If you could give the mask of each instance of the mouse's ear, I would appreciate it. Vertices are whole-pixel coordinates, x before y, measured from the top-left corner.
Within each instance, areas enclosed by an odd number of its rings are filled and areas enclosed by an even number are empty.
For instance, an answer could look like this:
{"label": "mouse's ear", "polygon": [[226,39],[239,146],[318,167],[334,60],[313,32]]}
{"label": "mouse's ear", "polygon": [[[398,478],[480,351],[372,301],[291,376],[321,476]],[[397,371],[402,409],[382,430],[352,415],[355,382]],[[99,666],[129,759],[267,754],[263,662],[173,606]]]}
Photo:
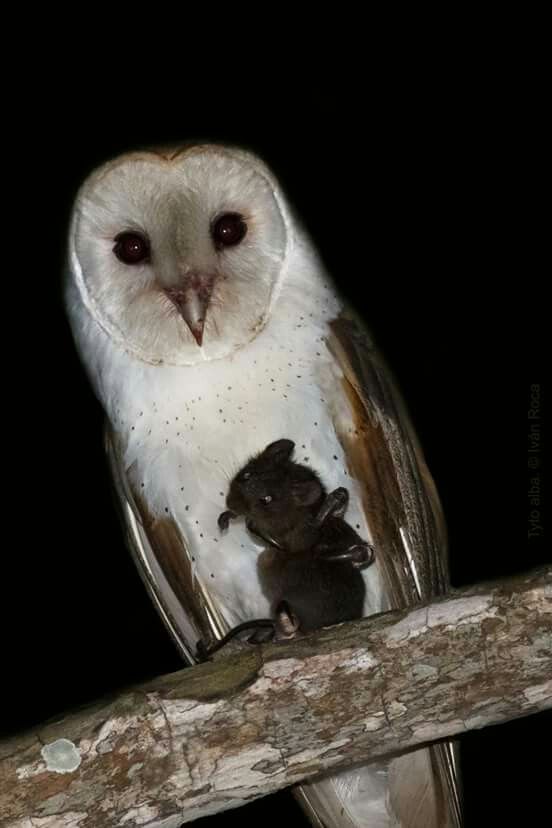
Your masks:
{"label": "mouse's ear", "polygon": [[288,461],[293,452],[295,445],[293,441],[286,439],[281,439],[270,444],[262,453],[262,458],[268,460],[273,464],[278,465]]}
{"label": "mouse's ear", "polygon": [[309,506],[315,504],[320,498],[323,493],[323,489],[321,483],[316,479],[310,479],[308,480],[294,482],[291,487],[292,496],[296,503],[302,506]]}

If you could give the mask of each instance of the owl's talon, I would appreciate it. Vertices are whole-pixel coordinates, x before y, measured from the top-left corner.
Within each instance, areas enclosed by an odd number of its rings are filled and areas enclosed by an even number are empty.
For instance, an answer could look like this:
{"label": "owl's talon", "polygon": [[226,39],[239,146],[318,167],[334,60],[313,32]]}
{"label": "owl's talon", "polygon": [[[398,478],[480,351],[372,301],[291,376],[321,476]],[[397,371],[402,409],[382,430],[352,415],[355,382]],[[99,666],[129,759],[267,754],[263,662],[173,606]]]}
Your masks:
{"label": "owl's talon", "polygon": [[357,569],[365,569],[373,563],[375,556],[374,548],[369,544],[364,542],[362,543],[353,545],[343,552],[334,554],[324,554],[323,549],[320,556],[326,561],[331,562],[349,562]]}
{"label": "owl's talon", "polygon": [[269,627],[256,629],[254,633],[250,637],[246,639],[246,643],[253,645],[258,645],[269,642],[273,640],[275,636],[275,623],[271,628]]}
{"label": "owl's talon", "polygon": [[202,662],[209,660],[209,649],[201,639],[196,642],[196,655],[199,661]]}
{"label": "owl's talon", "polygon": [[[275,626],[275,621],[271,619],[252,619],[254,620],[244,622],[231,629],[223,638],[208,646],[201,640],[196,643],[196,651],[198,658],[202,661],[207,661],[217,652],[226,646],[229,642],[236,643],[234,639],[241,633],[248,630],[254,629],[255,633],[246,640],[242,640],[239,644],[259,644],[273,637]],[[264,639],[261,631],[270,636]],[[257,640],[254,636],[258,636]]]}
{"label": "owl's talon", "polygon": [[351,548],[351,562],[356,569],[365,569],[373,563],[375,556],[374,548],[369,543],[363,543],[359,545]]}
{"label": "owl's talon", "polygon": [[287,640],[295,638],[299,630],[300,624],[299,618],[293,611],[287,601],[283,600],[278,604],[276,611],[276,625],[275,636],[276,640]]}

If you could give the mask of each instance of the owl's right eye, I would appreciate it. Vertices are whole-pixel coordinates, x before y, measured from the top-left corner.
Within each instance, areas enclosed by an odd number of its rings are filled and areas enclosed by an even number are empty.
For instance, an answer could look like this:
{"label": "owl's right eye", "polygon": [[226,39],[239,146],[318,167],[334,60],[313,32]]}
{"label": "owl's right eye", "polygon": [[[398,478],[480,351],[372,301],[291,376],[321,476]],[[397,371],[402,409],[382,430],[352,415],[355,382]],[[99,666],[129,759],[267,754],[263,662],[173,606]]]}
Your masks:
{"label": "owl's right eye", "polygon": [[119,234],[115,238],[115,244],[113,251],[119,260],[128,265],[136,265],[148,260],[150,256],[150,246],[148,241],[143,235],[133,232],[124,232]]}
{"label": "owl's right eye", "polygon": [[243,480],[247,480],[251,477],[251,473],[249,472],[243,472],[241,476],[242,481]]}

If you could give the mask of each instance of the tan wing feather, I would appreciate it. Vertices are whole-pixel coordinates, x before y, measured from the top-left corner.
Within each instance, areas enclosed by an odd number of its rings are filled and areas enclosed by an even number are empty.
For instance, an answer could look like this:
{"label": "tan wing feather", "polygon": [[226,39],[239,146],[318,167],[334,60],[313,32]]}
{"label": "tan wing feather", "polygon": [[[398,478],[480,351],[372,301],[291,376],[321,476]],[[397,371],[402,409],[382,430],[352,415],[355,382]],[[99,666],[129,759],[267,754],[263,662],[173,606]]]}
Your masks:
{"label": "tan wing feather", "polygon": [[[349,310],[331,324],[333,335],[327,343],[344,373],[344,387],[357,420],[356,434],[340,435],[347,449],[351,469],[366,488],[365,506],[378,531],[385,548],[392,545],[399,558],[384,565],[392,568],[402,585],[396,584],[393,591],[397,607],[412,602],[420,591],[419,599],[425,600],[448,589],[447,545],[445,523],[437,492],[403,401],[393,381],[392,374],[375,348],[360,320]],[[401,527],[408,531],[411,555],[409,560],[400,531]],[[417,580],[412,573],[412,562],[416,570]]]}
{"label": "tan wing feather", "polygon": [[[172,518],[168,517],[159,518],[151,513],[143,496],[133,488],[131,478],[124,466],[120,449],[114,432],[107,425],[105,436],[105,445],[116,491],[122,511],[129,545],[147,589],[171,634],[188,663],[195,664],[195,644],[200,639],[207,643],[221,637],[226,630],[226,626],[211,600],[208,592],[194,573],[190,556],[180,530]],[[163,578],[168,588],[163,589]]]}
{"label": "tan wing feather", "polygon": [[[352,432],[337,432],[346,454],[350,473],[362,485],[364,510],[372,533],[377,563],[382,572],[393,607],[401,607],[446,592],[449,587],[446,528],[440,501],[404,403],[394,383],[392,374],[375,348],[363,324],[350,310],[333,321],[328,345],[343,372],[343,384],[355,418],[355,427]],[[415,761],[398,758],[390,764],[390,804],[401,825],[439,826],[462,825],[460,787],[454,743],[448,742],[417,753],[420,757]]]}

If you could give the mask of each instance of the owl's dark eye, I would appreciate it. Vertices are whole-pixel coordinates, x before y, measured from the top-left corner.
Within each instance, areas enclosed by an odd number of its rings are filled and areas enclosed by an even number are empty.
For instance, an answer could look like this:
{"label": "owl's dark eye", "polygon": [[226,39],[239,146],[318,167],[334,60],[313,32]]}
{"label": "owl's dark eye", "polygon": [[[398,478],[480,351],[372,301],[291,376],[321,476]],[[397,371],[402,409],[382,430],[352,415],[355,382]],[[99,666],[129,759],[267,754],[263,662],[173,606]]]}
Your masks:
{"label": "owl's dark eye", "polygon": [[247,480],[251,477],[251,473],[249,472],[243,472],[241,476],[242,481],[243,480]]}
{"label": "owl's dark eye", "polygon": [[150,246],[148,241],[143,235],[133,232],[123,232],[116,236],[113,251],[119,260],[128,265],[133,265],[141,263],[149,259],[150,253]]}
{"label": "owl's dark eye", "polygon": [[212,225],[211,230],[211,234],[215,247],[219,249],[239,244],[243,239],[247,232],[247,225],[240,214],[236,213],[226,213],[217,218]]}
{"label": "owl's dark eye", "polygon": [[260,498],[259,501],[262,505],[267,505],[272,502],[272,496],[268,495],[265,496]]}

